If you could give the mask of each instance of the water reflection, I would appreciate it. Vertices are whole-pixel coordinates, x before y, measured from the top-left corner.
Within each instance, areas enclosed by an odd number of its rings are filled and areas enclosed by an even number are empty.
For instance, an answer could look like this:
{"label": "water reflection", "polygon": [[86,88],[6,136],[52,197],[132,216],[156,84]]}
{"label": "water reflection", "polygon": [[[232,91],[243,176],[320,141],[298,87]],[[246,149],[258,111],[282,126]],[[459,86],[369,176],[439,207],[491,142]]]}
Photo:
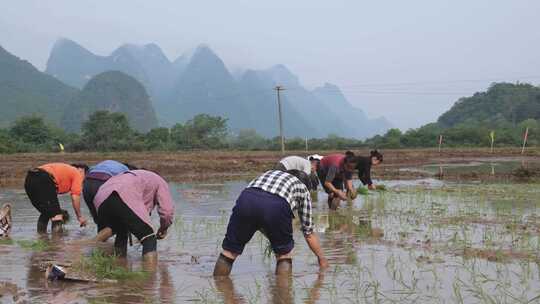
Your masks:
{"label": "water reflection", "polygon": [[[52,239],[50,234],[43,239],[54,246],[42,252],[27,250],[16,244],[1,246],[0,280],[12,283],[27,291],[29,300],[37,303],[58,302],[75,297],[81,303],[127,303],[184,303],[189,301],[239,303],[265,302],[278,303],[340,303],[358,299],[358,302],[376,302],[373,298],[358,298],[356,291],[371,295],[371,289],[365,291],[366,286],[379,286],[390,302],[403,303],[401,295],[409,293],[422,298],[415,302],[430,303],[451,299],[453,283],[459,279],[467,283],[469,277],[460,272],[447,271],[451,266],[462,270],[466,261],[456,256],[456,252],[464,252],[463,246],[475,246],[480,249],[505,247],[527,252],[537,250],[540,217],[537,210],[539,199],[536,184],[497,184],[493,187],[484,184],[454,185],[432,179],[408,181],[384,181],[391,191],[360,197],[349,206],[343,204],[338,212],[327,212],[325,195],[320,191],[321,205],[314,209],[315,223],[325,252],[333,267],[325,274],[319,273],[307,245],[303,244],[301,231],[295,228],[294,237],[298,243],[292,277],[276,277],[273,273],[274,261],[263,257],[267,241],[251,242],[247,248],[245,258],[240,260],[234,276],[214,282],[210,276],[226,227],[228,215],[238,194],[246,186],[244,181],[226,183],[221,186],[201,186],[217,192],[202,192],[201,196],[190,201],[179,192],[174,190],[177,200],[177,220],[167,239],[160,242],[158,267],[146,279],[110,284],[47,282],[39,266],[40,262],[47,259],[67,260],[89,255],[94,248],[67,245],[68,240],[91,236],[94,232],[93,228],[82,229],[72,225],[62,239]],[[26,201],[25,195],[5,191],[4,197],[12,196],[14,204],[14,240],[36,240],[35,225],[36,213]],[[534,272],[535,278],[523,283],[518,278],[503,286],[517,290],[531,299],[538,288],[538,273],[526,269],[510,268],[517,275],[528,275]],[[479,263],[474,266],[490,275],[500,268],[522,265],[521,264]],[[140,252],[130,249],[131,256],[124,262],[129,269],[141,269]],[[418,281],[417,289],[389,292],[404,282],[409,286]],[[492,169],[500,175],[501,166],[496,163],[487,163],[485,174],[490,176]],[[171,184],[171,189],[199,188],[199,186]],[[439,279],[435,288],[431,270]],[[110,241],[102,250],[113,249]],[[497,293],[484,284],[485,291]],[[381,241],[383,229],[386,234]],[[428,241],[431,247],[424,246]]]}
{"label": "water reflection", "polygon": [[475,161],[464,163],[440,163],[433,165],[429,165],[423,166],[426,172],[433,174],[438,179],[442,180],[446,177],[457,177],[461,176],[474,177],[485,177],[489,176],[490,178],[511,176],[520,177],[524,173],[530,172],[532,170],[538,170],[540,167],[540,162],[536,161],[531,161],[524,159],[519,160],[494,162],[492,161]]}
{"label": "water reflection", "polygon": [[[294,289],[294,277],[291,275],[275,275],[272,273],[268,273],[267,276],[268,284],[266,296],[269,303],[280,304],[288,304],[296,302],[297,294],[305,292],[305,297],[302,297],[303,303],[309,304],[316,303],[321,299],[321,290],[323,286],[324,278],[324,273],[320,272],[311,286],[307,286],[302,290]],[[214,283],[219,293],[222,302],[226,304],[236,304],[257,302],[261,302],[262,299],[249,298],[238,291],[232,277],[214,277]],[[261,292],[260,296],[265,296]]]}
{"label": "water reflection", "polygon": [[228,276],[222,276],[218,277],[214,277],[214,283],[218,291],[222,297],[223,303],[227,304],[246,303],[244,298],[235,288],[233,280]]}

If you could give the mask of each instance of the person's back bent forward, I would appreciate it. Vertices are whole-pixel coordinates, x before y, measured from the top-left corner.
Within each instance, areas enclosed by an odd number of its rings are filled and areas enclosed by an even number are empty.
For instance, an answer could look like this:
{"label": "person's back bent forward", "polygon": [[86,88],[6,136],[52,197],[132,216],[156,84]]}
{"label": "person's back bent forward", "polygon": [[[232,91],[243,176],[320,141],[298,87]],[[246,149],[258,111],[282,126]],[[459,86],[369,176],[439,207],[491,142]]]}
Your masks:
{"label": "person's back bent forward", "polygon": [[25,190],[33,206],[39,211],[40,215],[37,222],[37,229],[38,233],[47,233],[48,222],[52,220],[51,229],[52,233],[61,233],[63,230],[63,223],[67,220],[68,216],[67,211],[61,209],[57,194],[71,193],[72,205],[78,220],[81,227],[86,226],[87,221],[81,213],[80,202],[80,197],[82,190],[83,179],[88,167],[83,164],[74,164],[70,165],[62,163],[50,163],[28,171],[25,181]]}
{"label": "person's back bent forward", "polygon": [[[174,204],[166,181],[156,173],[145,170],[133,170],[110,178],[100,187],[93,201],[98,215],[98,226],[103,230],[110,229],[115,236],[115,253],[121,256],[125,256],[127,252],[128,233],[134,234],[142,245],[142,254],[145,261],[154,262],[157,258],[156,249],[157,245],[156,238],[160,239],[165,237],[174,217]],[[150,214],[157,205],[160,221],[160,227],[156,234],[152,226]],[[107,239],[98,239],[102,242]]]}
{"label": "person's back bent forward", "polygon": [[292,265],[292,250],[294,246],[292,220],[294,216],[292,211],[296,209],[300,218],[305,239],[313,253],[318,257],[319,265],[324,268],[328,264],[320,247],[319,240],[313,230],[313,222],[311,200],[309,190],[306,185],[310,185],[308,176],[303,172],[296,170],[286,171],[273,170],[265,173],[251,182],[238,198],[229,221],[225,238],[222,244],[223,250],[216,263],[214,270],[214,276],[221,276],[230,274],[234,260],[242,253],[244,248],[255,232],[259,230],[266,235],[277,258],[276,274],[290,273]]}

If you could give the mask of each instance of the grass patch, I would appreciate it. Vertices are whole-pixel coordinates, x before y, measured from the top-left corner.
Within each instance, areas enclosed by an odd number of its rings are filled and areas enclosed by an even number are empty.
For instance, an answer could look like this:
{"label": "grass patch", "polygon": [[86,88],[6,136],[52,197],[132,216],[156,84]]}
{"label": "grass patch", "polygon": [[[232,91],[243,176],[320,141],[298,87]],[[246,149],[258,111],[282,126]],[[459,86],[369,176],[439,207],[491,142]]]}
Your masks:
{"label": "grass patch", "polygon": [[114,255],[108,255],[100,250],[94,250],[90,256],[81,258],[80,262],[74,266],[81,272],[95,275],[99,279],[126,280],[135,280],[147,278],[148,273],[144,271],[131,271],[123,267],[118,265],[117,257]]}
{"label": "grass patch", "polygon": [[26,250],[37,251],[43,251],[48,249],[49,247],[48,243],[42,240],[34,240],[36,241],[30,240],[21,240],[16,242],[22,248]]}
{"label": "grass patch", "polygon": [[15,242],[11,239],[7,239],[9,238],[4,239],[0,238],[0,245],[13,245],[14,243]]}
{"label": "grass patch", "polygon": [[369,193],[369,191],[367,187],[359,186],[357,189],[357,194],[362,195],[368,195]]}

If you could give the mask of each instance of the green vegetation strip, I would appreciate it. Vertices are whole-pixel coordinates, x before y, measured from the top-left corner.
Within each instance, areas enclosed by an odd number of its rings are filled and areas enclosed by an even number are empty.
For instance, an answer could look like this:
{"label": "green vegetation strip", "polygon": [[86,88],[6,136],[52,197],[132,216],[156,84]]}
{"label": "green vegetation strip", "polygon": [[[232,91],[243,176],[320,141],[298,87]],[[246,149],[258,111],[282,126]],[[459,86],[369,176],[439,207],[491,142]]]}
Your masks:
{"label": "green vegetation strip", "polygon": [[98,279],[127,280],[135,280],[147,278],[148,273],[144,271],[132,271],[119,265],[118,264],[117,256],[113,255],[108,255],[100,250],[94,250],[90,256],[86,257],[82,257],[80,261],[74,265],[76,270],[90,275],[94,275]]}
{"label": "green vegetation strip", "polygon": [[49,246],[46,241],[40,240],[21,240],[15,241],[11,239],[0,239],[0,245],[15,245],[15,244],[26,250],[37,251],[43,251],[49,248]]}

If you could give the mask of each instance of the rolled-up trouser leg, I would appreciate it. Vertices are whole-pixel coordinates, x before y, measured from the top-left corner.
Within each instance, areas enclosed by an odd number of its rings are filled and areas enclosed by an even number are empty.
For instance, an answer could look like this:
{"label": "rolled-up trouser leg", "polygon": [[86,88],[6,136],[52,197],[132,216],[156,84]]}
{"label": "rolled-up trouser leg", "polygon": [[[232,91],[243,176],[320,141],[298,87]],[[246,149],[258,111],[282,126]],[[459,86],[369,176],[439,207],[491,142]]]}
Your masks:
{"label": "rolled-up trouser leg", "polygon": [[281,258],[283,259],[278,259],[276,263],[276,275],[288,274],[292,273],[292,259],[290,258]]}
{"label": "rolled-up trouser leg", "polygon": [[45,214],[41,213],[39,217],[37,223],[37,232],[40,233],[46,233],[49,221],[49,217]]}
{"label": "rolled-up trouser leg", "polygon": [[150,235],[141,242],[142,244],[142,254],[144,255],[150,252],[153,252],[157,250],[157,240],[155,235]]}
{"label": "rolled-up trouser leg", "polygon": [[123,257],[127,255],[128,237],[128,233],[126,229],[125,228],[123,229],[119,229],[116,233],[115,241],[114,245],[115,255]]}
{"label": "rolled-up trouser leg", "polygon": [[213,273],[214,276],[228,276],[231,272],[234,261],[235,260],[228,257],[227,257],[221,253],[218,258],[215,265]]}
{"label": "rolled-up trouser leg", "polygon": [[59,221],[52,221],[51,228],[52,233],[58,234],[63,233],[63,221],[61,220],[57,220]]}

